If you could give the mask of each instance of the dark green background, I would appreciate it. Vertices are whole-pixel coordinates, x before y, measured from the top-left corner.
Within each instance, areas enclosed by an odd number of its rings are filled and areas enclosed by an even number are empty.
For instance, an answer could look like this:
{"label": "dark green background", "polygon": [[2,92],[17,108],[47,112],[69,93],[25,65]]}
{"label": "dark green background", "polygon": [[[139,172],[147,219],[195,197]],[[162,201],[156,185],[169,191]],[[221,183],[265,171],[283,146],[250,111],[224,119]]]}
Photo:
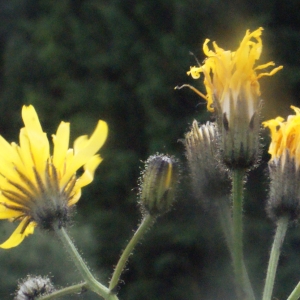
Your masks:
{"label": "dark green background", "polygon": [[[191,83],[201,88],[201,84],[186,76],[189,66],[197,64],[188,51],[193,51],[201,62],[204,58],[201,47],[206,37],[217,41],[222,48],[236,50],[247,29],[253,30],[264,26],[263,39],[264,48],[261,63],[273,60],[285,68],[272,78],[262,78],[261,83],[262,97],[265,101],[263,119],[273,118],[280,114],[284,117],[291,113],[290,104],[299,105],[300,58],[300,1],[288,1],[241,1],[143,0],[87,1],[47,0],[0,0],[0,132],[8,141],[17,141],[21,122],[20,112],[23,104],[34,104],[44,129],[50,134],[54,133],[61,120],[71,122],[72,140],[79,135],[92,132],[99,118],[109,123],[109,138],[101,151],[104,161],[98,168],[94,182],[84,189],[70,233],[92,270],[106,284],[120,254],[141,218],[137,203],[137,182],[143,161],[156,152],[174,154],[181,160],[184,175],[177,202],[171,212],[161,218],[138,246],[130,260],[119,295],[123,300],[235,299],[231,265],[226,247],[214,212],[204,210],[191,195],[183,145],[177,140],[183,138],[194,118],[202,122],[212,119],[203,100],[189,90],[173,91],[176,85]],[[0,299],[11,299],[18,280],[28,274],[51,275],[57,287],[79,282],[80,277],[54,236],[37,231],[16,248],[0,251]],[[257,296],[261,294],[274,226],[266,217],[264,209],[267,193],[266,161],[269,157],[265,153],[263,166],[250,173],[245,200],[245,255]],[[300,236],[298,226],[289,231],[280,262],[274,297],[285,299],[300,279]],[[6,240],[15,226],[2,220],[0,230],[1,240]],[[97,299],[94,294],[88,292],[81,299]],[[65,299],[79,299],[78,295]]]}

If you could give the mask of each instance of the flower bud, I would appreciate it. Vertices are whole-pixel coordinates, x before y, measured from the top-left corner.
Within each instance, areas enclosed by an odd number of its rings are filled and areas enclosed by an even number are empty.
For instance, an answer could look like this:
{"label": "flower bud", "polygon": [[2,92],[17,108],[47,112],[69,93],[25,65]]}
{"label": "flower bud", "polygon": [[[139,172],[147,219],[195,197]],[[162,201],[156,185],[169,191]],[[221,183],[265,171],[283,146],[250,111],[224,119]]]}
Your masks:
{"label": "flower bud", "polygon": [[266,209],[269,217],[275,222],[281,217],[287,216],[291,221],[299,220],[300,212],[300,169],[296,167],[295,161],[286,150],[285,158],[281,157],[277,160],[272,160],[269,162],[270,184],[269,193],[269,197]]}
{"label": "flower bud", "polygon": [[140,203],[144,211],[152,215],[157,215],[162,214],[168,211],[174,201],[175,197],[176,190],[179,178],[179,168],[178,161],[172,156],[158,154],[149,157],[145,164],[145,169],[142,173],[142,177],[140,179]]}
{"label": "flower bud", "polygon": [[21,282],[20,282],[18,291],[16,293],[14,300],[32,300],[37,299],[42,296],[45,295],[49,294],[55,291],[55,289],[51,282],[49,278],[45,277],[37,276],[36,277],[30,276],[26,276],[28,277]]}
{"label": "flower bud", "polygon": [[217,136],[216,125],[208,122],[206,124],[199,127],[197,121],[194,121],[190,132],[186,134],[184,142],[190,173],[193,191],[195,196],[203,202],[207,204],[215,200],[217,201],[224,197],[224,195],[229,194],[230,182],[227,170],[219,162],[218,155],[219,157],[219,150],[216,141]]}

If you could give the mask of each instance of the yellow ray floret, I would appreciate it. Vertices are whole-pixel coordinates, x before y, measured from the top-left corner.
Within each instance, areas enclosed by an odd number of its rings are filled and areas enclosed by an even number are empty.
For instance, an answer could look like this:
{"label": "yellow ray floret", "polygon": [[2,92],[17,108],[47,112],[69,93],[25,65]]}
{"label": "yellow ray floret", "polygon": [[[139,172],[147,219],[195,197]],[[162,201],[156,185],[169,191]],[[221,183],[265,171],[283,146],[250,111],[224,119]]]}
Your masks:
{"label": "yellow ray floret", "polygon": [[[264,69],[270,66],[274,66],[273,62],[266,63],[255,67],[255,63],[260,57],[262,50],[262,41],[260,37],[262,33],[263,28],[261,27],[251,33],[248,29],[238,49],[234,52],[220,48],[215,41],[213,44],[214,51],[209,49],[208,44],[210,40],[206,39],[203,45],[203,52],[207,57],[203,65],[191,67],[187,74],[196,79],[200,78],[201,73],[203,73],[206,90],[205,100],[207,101],[207,109],[214,112],[213,103],[214,96],[220,103],[221,107],[228,106],[224,102],[229,101],[229,93],[231,93],[235,102],[242,91],[246,101],[255,101],[254,97],[260,96],[260,88],[258,79],[264,76],[271,76],[281,69],[282,65],[273,69],[269,72],[264,72],[257,75],[257,71]],[[256,105],[250,104],[250,109]]]}
{"label": "yellow ray floret", "polygon": [[[79,200],[82,187],[88,184],[93,180],[95,170],[102,160],[100,156],[96,154],[105,142],[108,132],[108,127],[105,121],[99,121],[94,132],[91,137],[81,136],[75,141],[73,149],[69,147],[70,123],[61,122],[55,135],[52,135],[53,145],[53,155],[51,155],[49,141],[40,124],[39,119],[34,107],[30,106],[23,106],[22,115],[24,126],[20,131],[19,144],[13,143],[9,144],[1,135],[0,138],[0,219],[8,219],[12,221],[20,221],[20,223],[8,240],[0,245],[1,248],[10,248],[19,245],[26,236],[33,233],[36,226],[51,227],[55,221],[63,226],[68,216],[68,207],[72,206]],[[80,177],[76,178],[76,171],[83,166],[83,172]]]}
{"label": "yellow ray floret", "polygon": [[271,154],[271,160],[277,160],[281,157],[284,163],[286,158],[287,152],[293,159],[294,157],[297,169],[300,165],[300,109],[294,106],[290,106],[295,112],[297,114],[288,116],[286,121],[281,117],[279,117],[263,122],[264,127],[269,127],[271,134],[271,141],[269,149],[269,153]]}

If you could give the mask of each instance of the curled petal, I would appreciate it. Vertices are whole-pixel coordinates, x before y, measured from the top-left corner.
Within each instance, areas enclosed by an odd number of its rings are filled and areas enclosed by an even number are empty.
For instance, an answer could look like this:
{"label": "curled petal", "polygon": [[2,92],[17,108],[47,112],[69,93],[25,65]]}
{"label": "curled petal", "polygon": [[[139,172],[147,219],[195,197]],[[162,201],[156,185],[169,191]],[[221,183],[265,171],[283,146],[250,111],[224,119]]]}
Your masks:
{"label": "curled petal", "polygon": [[107,137],[108,131],[108,127],[106,122],[100,120],[94,132],[90,138],[82,137],[75,141],[74,146],[74,155],[72,159],[68,163],[68,168],[61,181],[61,184],[63,187],[78,169],[89,161],[92,156],[94,156],[97,151],[101,148],[105,141]]}

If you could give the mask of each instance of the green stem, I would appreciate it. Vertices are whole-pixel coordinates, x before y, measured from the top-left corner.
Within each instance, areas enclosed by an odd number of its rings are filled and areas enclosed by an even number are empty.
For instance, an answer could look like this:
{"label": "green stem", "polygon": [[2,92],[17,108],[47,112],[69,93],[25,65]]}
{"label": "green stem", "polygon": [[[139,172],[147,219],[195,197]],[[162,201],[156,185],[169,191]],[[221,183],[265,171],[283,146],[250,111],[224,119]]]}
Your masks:
{"label": "green stem", "polygon": [[243,259],[243,197],[244,179],[246,171],[242,169],[236,169],[232,171],[232,196],[233,210],[232,214],[233,224],[233,244],[232,248],[233,258],[233,264],[234,268],[236,285],[238,296],[241,300],[245,298],[246,290],[244,286],[245,281],[243,267],[244,264]]}
{"label": "green stem", "polygon": [[233,248],[233,229],[231,215],[230,207],[225,198],[223,200],[223,198],[218,200],[218,206],[219,218],[221,225],[222,230],[225,237],[226,243],[231,254],[232,254]]}
{"label": "green stem", "polygon": [[286,217],[281,217],[277,222],[277,227],[273,243],[269,260],[268,268],[267,273],[264,290],[263,293],[263,300],[270,300],[272,296],[277,267],[281,249],[286,233],[288,226],[289,219]]}
{"label": "green stem", "polygon": [[[228,202],[227,204],[227,199],[219,199],[218,203],[219,215],[221,226],[222,229],[225,237],[226,243],[230,253],[230,254],[233,261],[233,230],[231,214],[230,208]],[[243,274],[245,290],[246,294],[246,298],[251,300],[255,300],[255,296],[253,290],[248,274],[248,273],[245,265],[243,261]]]}
{"label": "green stem", "polygon": [[300,297],[300,282],[299,282],[288,298],[287,300],[298,300]]}
{"label": "green stem", "polygon": [[54,292],[48,295],[42,296],[37,299],[38,300],[48,300],[53,299],[67,295],[76,293],[80,293],[84,291],[87,287],[87,285],[85,281],[84,283],[82,283],[67,287]]}
{"label": "green stem", "polygon": [[65,248],[71,257],[86,283],[86,287],[101,296],[105,299],[110,300],[118,300],[117,296],[113,295],[110,294],[110,290],[106,287],[97,281],[89,270],[87,266],[80,255],[70,238],[64,228],[62,226],[61,228],[55,227],[55,232],[65,247]]}
{"label": "green stem", "polygon": [[136,245],[140,239],[154,222],[156,218],[148,214],[143,218],[143,219],[137,230],[134,234],[129,243],[128,243],[119,260],[112,276],[109,286],[109,290],[112,291],[117,287],[119,280],[127,261],[133,250]]}

